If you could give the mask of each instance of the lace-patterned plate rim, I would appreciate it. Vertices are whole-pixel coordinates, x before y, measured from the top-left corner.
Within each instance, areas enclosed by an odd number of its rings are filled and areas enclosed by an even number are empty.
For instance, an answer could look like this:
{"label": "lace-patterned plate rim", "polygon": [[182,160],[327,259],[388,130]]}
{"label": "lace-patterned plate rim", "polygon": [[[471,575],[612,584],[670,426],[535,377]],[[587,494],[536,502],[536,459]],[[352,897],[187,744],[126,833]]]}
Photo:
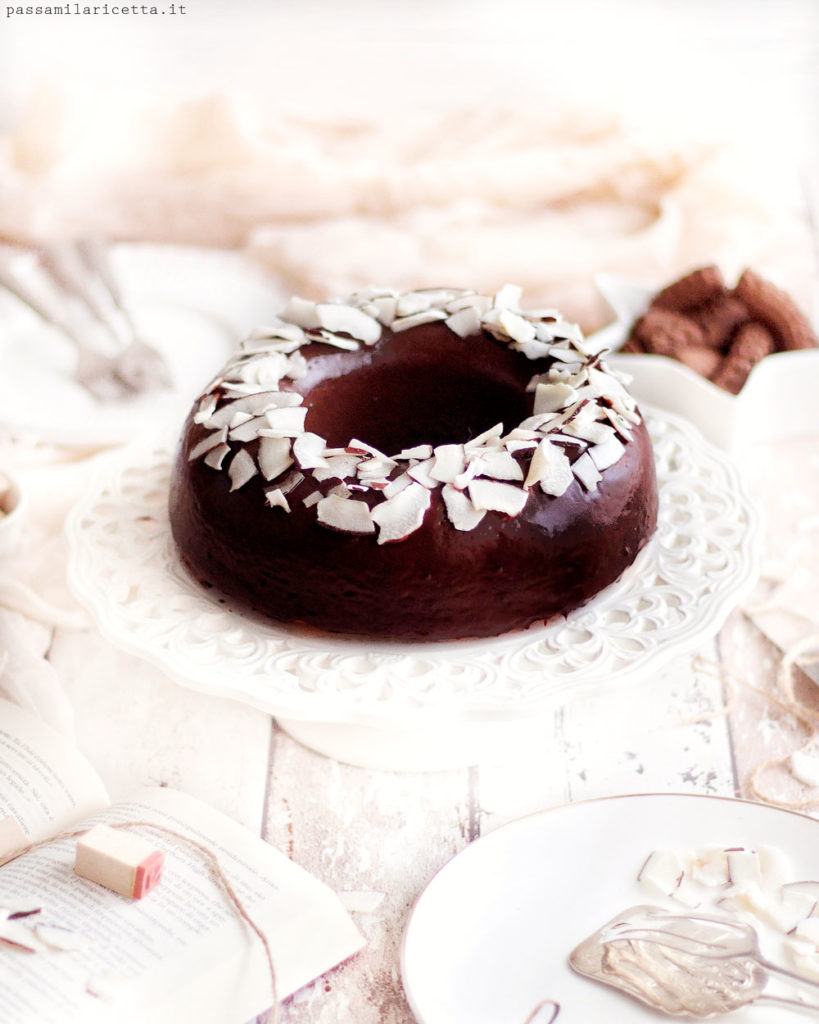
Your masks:
{"label": "lace-patterned plate rim", "polygon": [[634,682],[715,635],[738,602],[751,590],[758,576],[762,530],[760,519],[733,464],[684,420],[643,406],[655,451],[660,495],[658,533],[618,581],[567,617],[496,638],[435,643],[383,643],[305,632],[249,619],[194,583],[179,562],[166,515],[172,446],[166,437],[101,459],[95,476],[68,521],[69,581],[78,599],[89,609],[104,635],[118,646],[149,661],[187,688],[242,701],[277,716],[303,721],[360,724],[514,720],[573,697],[592,695],[597,688]]}

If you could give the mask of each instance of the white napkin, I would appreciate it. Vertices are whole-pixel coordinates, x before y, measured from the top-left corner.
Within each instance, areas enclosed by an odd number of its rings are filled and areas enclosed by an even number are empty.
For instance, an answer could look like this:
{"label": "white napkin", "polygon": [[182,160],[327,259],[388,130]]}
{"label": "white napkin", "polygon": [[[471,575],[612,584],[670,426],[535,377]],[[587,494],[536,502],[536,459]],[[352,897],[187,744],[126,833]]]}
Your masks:
{"label": "white napkin", "polygon": [[68,735],[73,735],[74,727],[73,713],[58,676],[46,658],[52,639],[52,630],[41,623],[28,619],[19,613],[0,607],[0,694],[30,711],[58,730]]}

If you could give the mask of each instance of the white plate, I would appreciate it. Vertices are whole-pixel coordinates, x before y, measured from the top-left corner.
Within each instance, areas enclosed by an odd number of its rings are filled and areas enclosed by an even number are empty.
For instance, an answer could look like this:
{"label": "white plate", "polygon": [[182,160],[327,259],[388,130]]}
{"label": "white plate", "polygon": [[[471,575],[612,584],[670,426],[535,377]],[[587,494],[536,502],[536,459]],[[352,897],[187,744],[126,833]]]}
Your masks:
{"label": "white plate", "polygon": [[[609,357],[610,366],[631,376],[630,390],[641,403],[649,403],[685,417],[695,424],[709,441],[730,452],[741,445],[781,441],[816,431],[815,397],[819,390],[819,349],[776,353],[760,361],[753,369],[739,395],[732,395],[678,361],[659,355],[624,354]],[[646,310],[653,292],[645,286],[609,275],[597,275],[596,284],[617,315],[617,321],[588,337],[587,342],[594,347],[615,350],[626,340],[633,322]]]}
{"label": "white plate", "polygon": [[656,412],[646,416],[654,446],[660,489],[658,533],[618,581],[567,618],[488,640],[403,644],[310,633],[255,620],[236,612],[193,582],[181,566],[168,524],[167,498],[171,456],[168,444],[130,449],[104,462],[68,522],[70,584],[107,637],[122,647],[149,659],[186,687],[245,701],[278,716],[301,741],[342,760],[373,767],[418,770],[473,764],[487,748],[486,731],[514,725],[508,737],[511,750],[521,738],[516,729],[537,727],[536,712],[549,710],[567,698],[636,679],[717,632],[732,608],[753,586],[758,572],[760,522],[731,462],[704,442],[688,424]]}
{"label": "white plate", "polygon": [[[631,1024],[670,1020],[620,992],[572,973],[566,957],[576,945],[625,908],[650,901],[635,879],[649,852],[662,846],[682,850],[711,843],[746,846],[775,845],[790,857],[795,879],[815,878],[819,851],[819,822],[805,816],[746,801],[697,795],[637,795],[573,804],[533,815],[501,828],[467,847],[435,876],[417,902],[407,927],[402,954],[402,974],[407,997],[419,1024],[523,1024],[532,1008],[544,999],[555,999],[562,1008],[556,1024]],[[759,1006],[734,1012],[724,1019],[743,1024],[804,1019],[784,1011]]]}
{"label": "white plate", "polygon": [[127,442],[148,431],[154,434],[160,422],[181,421],[192,401],[249,330],[282,308],[283,296],[259,267],[235,252],[157,245],[120,245],[111,252],[115,271],[142,337],[157,348],[168,360],[174,386],[125,400],[99,403],[73,379],[75,356],[70,342],[57,330],[45,324],[9,294],[0,292],[0,366],[0,421],[6,427],[59,443],[98,446]]}

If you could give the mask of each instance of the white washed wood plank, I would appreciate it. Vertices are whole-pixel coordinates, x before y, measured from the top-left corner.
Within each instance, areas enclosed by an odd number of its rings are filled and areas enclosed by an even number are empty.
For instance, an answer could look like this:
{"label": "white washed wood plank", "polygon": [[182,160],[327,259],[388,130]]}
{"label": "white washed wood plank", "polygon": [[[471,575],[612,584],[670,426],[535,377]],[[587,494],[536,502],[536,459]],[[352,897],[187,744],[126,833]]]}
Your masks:
{"label": "white washed wood plank", "polygon": [[[737,697],[732,706],[730,723],[741,796],[758,799],[750,782],[756,770],[770,759],[785,758],[807,740],[808,732],[794,716],[782,710],[764,695],[777,696],[776,673],[781,654],[742,614],[736,614],[721,635],[720,642],[723,663],[736,679]],[[786,765],[781,768],[772,767],[759,779],[759,789],[775,801],[799,801],[812,794],[791,775]],[[816,701],[815,686],[808,679],[803,695],[805,699]],[[806,813],[819,814],[819,808],[805,808]]]}
{"label": "white washed wood plank", "polygon": [[179,686],[147,662],[116,649],[93,632],[82,633],[57,630],[49,658],[61,678],[75,712],[77,744],[99,772],[114,801],[126,797],[141,785],[166,785],[183,790],[227,814],[259,834],[261,830],[272,724],[269,715],[232,701],[199,694]]}
{"label": "white washed wood plank", "polygon": [[[724,715],[693,723],[689,720],[709,711],[719,711],[724,707],[721,682],[692,670],[691,654],[677,658],[663,670],[636,684],[601,689],[594,698],[577,700],[564,707],[562,728],[567,748],[567,770],[570,799],[574,801],[618,794],[645,792],[691,792],[726,795],[734,794],[734,775],[729,734]],[[701,649],[704,656],[716,660],[713,642]]]}
{"label": "white washed wood plank", "polygon": [[265,838],[290,854],[293,860],[338,891],[374,891],[385,895],[375,913],[353,915],[369,941],[365,951],[298,994],[284,1006],[283,1024],[410,1024],[413,1020],[400,985],[399,952],[402,934],[411,907],[433,874],[468,843],[475,830],[470,798],[471,770],[426,774],[403,774],[371,771],[343,765],[309,751],[285,734],[276,732]]}
{"label": "white washed wood plank", "polygon": [[561,708],[542,716],[542,743],[521,745],[514,757],[493,763],[488,753],[487,758],[475,771],[477,787],[477,823],[481,834],[487,834],[494,829],[511,821],[544,808],[570,802],[570,792],[567,771],[567,744],[563,729],[563,712]]}

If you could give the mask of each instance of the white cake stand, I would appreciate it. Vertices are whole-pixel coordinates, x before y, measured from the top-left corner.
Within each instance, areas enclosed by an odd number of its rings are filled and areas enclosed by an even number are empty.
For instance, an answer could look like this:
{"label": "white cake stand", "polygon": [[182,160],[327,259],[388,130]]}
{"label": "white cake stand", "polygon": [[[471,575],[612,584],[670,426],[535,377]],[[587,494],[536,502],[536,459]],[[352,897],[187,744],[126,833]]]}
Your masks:
{"label": "white cake stand", "polygon": [[715,634],[758,576],[761,523],[733,465],[683,420],[651,410],[645,415],[655,451],[660,493],[659,525],[655,537],[618,581],[569,617],[492,639],[429,643],[380,642],[297,630],[250,619],[192,582],[181,565],[170,534],[167,507],[172,447],[164,443],[128,449],[102,462],[85,496],[68,521],[70,584],[110,641],[153,662],[175,680],[192,689],[240,700],[275,715],[281,726],[304,744],[347,763],[397,770],[435,770],[477,764],[489,750],[493,757],[513,756],[522,743],[543,741],[543,716],[570,697],[632,682]]}

